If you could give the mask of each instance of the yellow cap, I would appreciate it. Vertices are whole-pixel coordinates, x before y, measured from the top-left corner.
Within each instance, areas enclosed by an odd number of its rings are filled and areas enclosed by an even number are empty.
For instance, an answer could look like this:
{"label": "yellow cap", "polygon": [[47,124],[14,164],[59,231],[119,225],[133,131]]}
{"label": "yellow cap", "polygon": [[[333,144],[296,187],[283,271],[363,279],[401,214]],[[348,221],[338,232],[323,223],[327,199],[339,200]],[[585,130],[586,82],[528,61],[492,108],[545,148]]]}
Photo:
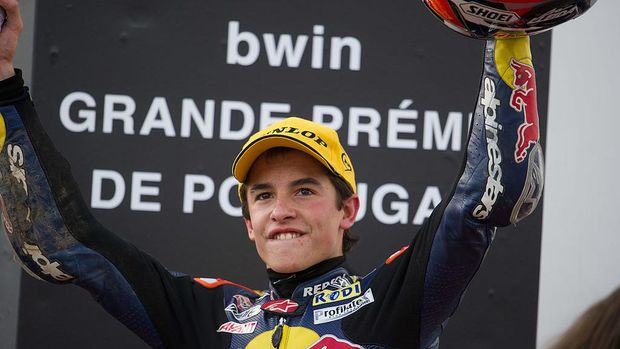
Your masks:
{"label": "yellow cap", "polygon": [[244,145],[234,161],[232,168],[233,175],[240,183],[244,182],[253,163],[266,150],[276,147],[283,147],[292,148],[307,153],[316,159],[333,173],[345,180],[354,192],[356,192],[356,186],[354,170],[349,157],[340,143],[338,135],[333,129],[315,122],[296,117],[289,117],[253,134]]}

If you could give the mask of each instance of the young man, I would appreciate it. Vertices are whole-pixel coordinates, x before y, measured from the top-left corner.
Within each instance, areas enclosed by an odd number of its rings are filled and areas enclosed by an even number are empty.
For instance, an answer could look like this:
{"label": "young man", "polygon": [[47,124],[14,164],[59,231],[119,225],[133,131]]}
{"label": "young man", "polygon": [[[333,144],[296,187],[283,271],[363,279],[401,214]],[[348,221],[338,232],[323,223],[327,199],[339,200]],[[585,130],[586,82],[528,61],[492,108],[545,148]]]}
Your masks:
{"label": "young man", "polygon": [[0,0],[0,5],[6,9],[9,20],[0,33],[0,189],[4,230],[25,270],[43,280],[60,284],[75,284],[86,289],[109,312],[154,348],[437,348],[443,327],[455,310],[466,287],[478,269],[492,240],[496,227],[517,222],[533,211],[542,191],[542,157],[538,139],[534,76],[528,39],[491,41],[487,44],[484,74],[463,166],[453,190],[438,207],[409,244],[364,277],[350,274],[342,257],[353,241],[346,231],[353,225],[359,206],[353,165],[334,130],[300,118],[288,118],[252,135],[233,162],[233,175],[241,182],[239,190],[247,232],[269,272],[270,284],[268,291],[255,291],[222,279],[196,278],[168,271],[154,259],[114,235],[93,218],[74,183],[66,160],[56,151],[41,126],[18,71],[14,71],[12,61],[20,28],[19,8],[14,0]]}

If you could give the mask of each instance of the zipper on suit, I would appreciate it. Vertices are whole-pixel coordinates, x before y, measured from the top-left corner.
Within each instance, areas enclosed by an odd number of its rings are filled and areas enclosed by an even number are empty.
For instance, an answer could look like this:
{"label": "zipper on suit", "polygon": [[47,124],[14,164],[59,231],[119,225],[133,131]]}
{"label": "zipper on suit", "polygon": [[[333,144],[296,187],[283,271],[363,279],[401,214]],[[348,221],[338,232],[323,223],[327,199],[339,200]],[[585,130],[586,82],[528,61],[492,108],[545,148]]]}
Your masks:
{"label": "zipper on suit", "polygon": [[284,335],[284,324],[287,320],[283,317],[281,317],[279,321],[279,324],[274,328],[274,332],[271,339],[272,345],[275,349],[280,349],[280,345],[282,344],[282,340]]}

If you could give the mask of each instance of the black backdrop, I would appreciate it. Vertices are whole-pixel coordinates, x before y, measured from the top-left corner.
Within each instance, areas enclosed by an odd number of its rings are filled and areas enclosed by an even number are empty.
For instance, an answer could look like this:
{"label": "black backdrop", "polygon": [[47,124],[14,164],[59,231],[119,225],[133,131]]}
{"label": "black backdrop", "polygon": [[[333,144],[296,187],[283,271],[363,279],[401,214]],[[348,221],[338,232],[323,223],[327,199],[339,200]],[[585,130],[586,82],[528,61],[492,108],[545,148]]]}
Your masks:
{"label": "black backdrop", "polygon": [[[294,114],[310,118],[321,110],[339,111],[342,116],[326,116],[326,122],[342,121],[339,134],[354,163],[366,213],[353,229],[362,240],[350,255],[349,262],[363,274],[411,239],[422,217],[451,186],[460,165],[469,116],[475,104],[481,69],[483,42],[465,38],[446,29],[417,1],[182,1],[79,1],[39,2],[37,8],[33,85],[34,97],[41,119],[58,147],[71,162],[75,176],[87,201],[92,203],[94,214],[109,228],[157,258],[170,269],[201,276],[218,276],[259,288],[267,287],[264,268],[247,238],[242,220],[229,212],[229,203],[236,207],[235,188],[220,191],[230,180],[230,165],[243,140],[235,139],[259,128],[262,113],[271,111],[272,117]],[[518,226],[501,229],[485,262],[442,338],[442,348],[535,348],[541,214],[540,206],[532,216]],[[48,347],[53,348],[137,348],[146,346],[98,307],[87,293],[74,287],[53,287],[24,276],[21,285],[18,348]],[[550,33],[534,37],[533,48],[537,73],[542,135],[546,133]],[[212,198],[194,202],[191,213],[184,212],[185,186],[189,173],[207,185],[190,187],[197,191],[213,186]],[[288,39],[298,51],[278,62],[276,46],[285,44]],[[192,112],[209,121],[202,134],[195,122],[184,125]],[[106,173],[122,177],[126,190],[121,192]],[[93,192],[96,174],[104,174],[101,193]],[[357,125],[379,122],[369,133]],[[348,44],[338,58],[338,42]],[[127,121],[112,119],[122,113]]]}

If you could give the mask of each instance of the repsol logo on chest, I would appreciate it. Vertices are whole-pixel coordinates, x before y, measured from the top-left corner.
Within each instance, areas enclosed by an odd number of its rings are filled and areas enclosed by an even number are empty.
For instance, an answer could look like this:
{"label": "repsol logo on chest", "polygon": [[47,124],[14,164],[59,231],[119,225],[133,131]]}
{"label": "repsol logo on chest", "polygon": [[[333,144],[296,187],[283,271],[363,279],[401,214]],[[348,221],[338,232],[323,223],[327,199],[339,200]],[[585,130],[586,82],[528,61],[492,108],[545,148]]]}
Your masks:
{"label": "repsol logo on chest", "polygon": [[[293,127],[288,127],[284,127],[276,128],[266,133],[265,135],[279,135],[277,134],[285,135],[299,135],[304,137],[315,142],[320,145],[327,148],[328,144],[311,130],[301,130],[297,128]],[[296,136],[297,139],[300,136]]]}
{"label": "repsol logo on chest", "polygon": [[493,22],[498,23],[502,23],[506,24],[511,23],[518,19],[517,15],[514,13],[509,11],[505,11],[491,7],[478,4],[469,3],[465,2],[461,6],[462,11],[467,15],[479,18],[484,20]]}
{"label": "repsol logo on chest", "polygon": [[351,286],[353,282],[356,280],[355,276],[352,282],[348,279],[346,275],[340,275],[328,281],[327,281],[307,287],[303,288],[303,297],[313,296],[318,293],[331,287],[337,289],[346,287]]}

